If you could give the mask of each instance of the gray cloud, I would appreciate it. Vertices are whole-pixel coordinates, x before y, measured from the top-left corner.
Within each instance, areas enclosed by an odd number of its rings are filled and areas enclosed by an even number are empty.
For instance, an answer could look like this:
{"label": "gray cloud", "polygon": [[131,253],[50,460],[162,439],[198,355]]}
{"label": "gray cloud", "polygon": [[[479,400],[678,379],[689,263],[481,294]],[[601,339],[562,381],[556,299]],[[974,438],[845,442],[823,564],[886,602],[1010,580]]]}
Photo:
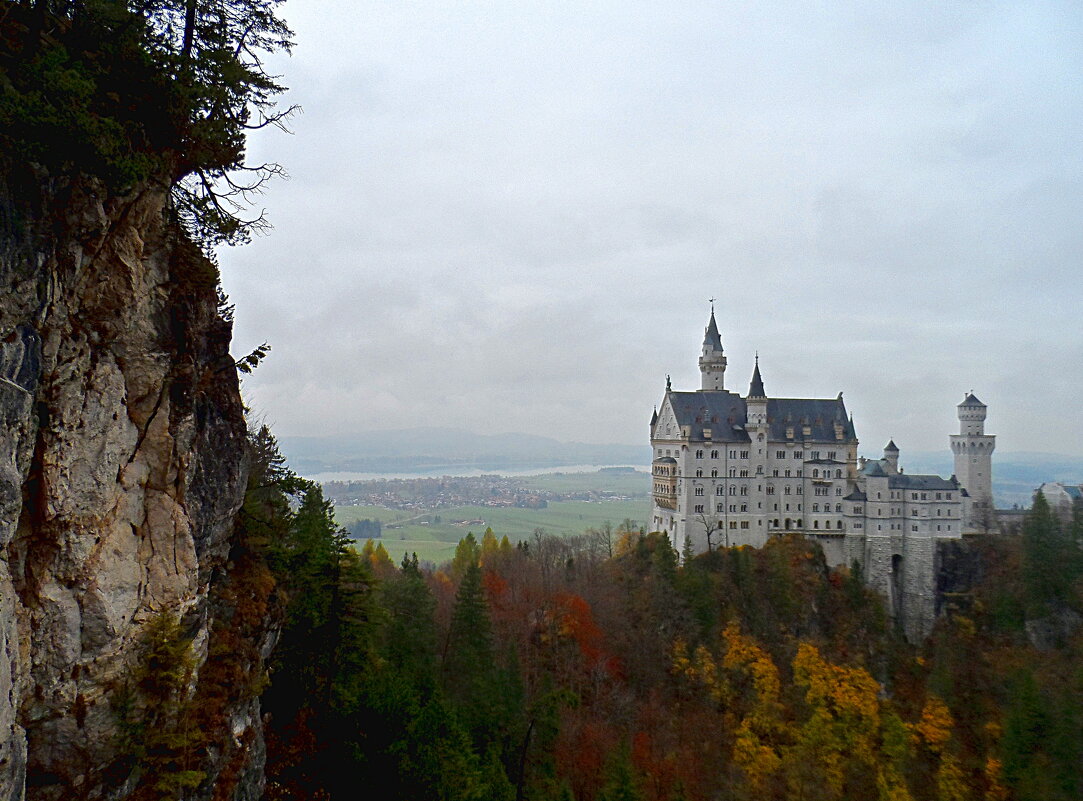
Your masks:
{"label": "gray cloud", "polygon": [[341,7],[291,0],[285,13],[299,33],[296,55],[276,65],[303,110],[292,136],[265,134],[252,142],[252,158],[281,161],[292,175],[263,198],[277,229],[272,236],[221,256],[226,287],[238,305],[237,352],[270,339],[274,354],[245,384],[251,403],[287,435],[436,424],[490,431],[519,430],[589,441],[644,442],[648,418],[670,372],[677,387],[694,387],[707,298],[716,295],[733,388],[745,391],[757,349],[769,393],[845,397],[870,452],[892,436],[905,451],[943,448],[957,402],[972,388],[991,406],[989,424],[1004,450],[1083,450],[1081,285],[1083,172],[1077,141],[1083,114],[1083,14],[1074,3],[864,5],[858,10],[795,3],[765,8],[706,3],[501,4],[373,3],[344,26]]}

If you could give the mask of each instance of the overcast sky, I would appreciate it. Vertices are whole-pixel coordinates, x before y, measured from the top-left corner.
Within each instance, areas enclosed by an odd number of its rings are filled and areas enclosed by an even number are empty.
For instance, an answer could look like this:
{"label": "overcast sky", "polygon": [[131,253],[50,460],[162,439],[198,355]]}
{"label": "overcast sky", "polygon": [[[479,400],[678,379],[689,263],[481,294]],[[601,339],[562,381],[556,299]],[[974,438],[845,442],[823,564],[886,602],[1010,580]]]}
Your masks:
{"label": "overcast sky", "polygon": [[271,133],[253,142],[251,157],[281,162],[292,176],[263,197],[274,233],[221,255],[224,285],[237,306],[234,351],[241,356],[266,339],[274,352],[244,385],[249,404],[282,436],[438,425],[489,433],[519,431],[589,442],[647,443],[649,419],[671,373],[674,389],[699,388],[697,360],[712,296],[729,362],[726,387],[746,394],[756,350],[769,396],[846,398],[865,454],[874,455],[891,436],[904,452],[946,449],[957,405],[970,389],[989,405],[987,432],[998,434],[998,450],[1083,453],[1083,8],[1068,2],[855,3],[597,2],[339,2],[289,0],[282,12],[298,35],[294,57],[275,64],[303,112],[292,121],[293,136]]}

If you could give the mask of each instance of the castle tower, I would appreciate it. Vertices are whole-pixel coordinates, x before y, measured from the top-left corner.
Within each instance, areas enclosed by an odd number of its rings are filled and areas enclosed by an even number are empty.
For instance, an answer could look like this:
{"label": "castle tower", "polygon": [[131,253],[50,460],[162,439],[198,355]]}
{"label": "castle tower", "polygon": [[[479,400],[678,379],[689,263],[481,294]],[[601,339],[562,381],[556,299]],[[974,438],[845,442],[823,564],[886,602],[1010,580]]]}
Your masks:
{"label": "castle tower", "polygon": [[752,428],[759,428],[767,425],[767,398],[759,367],[757,353],[754,371],[751,381],[748,395],[746,400],[747,418],[747,427]]}
{"label": "castle tower", "polygon": [[722,345],[712,306],[709,322],[705,332],[705,337],[699,364],[701,375],[701,390],[724,390],[724,376],[727,360],[724,354]]}
{"label": "castle tower", "polygon": [[950,443],[954,456],[955,476],[969,496],[964,505],[964,530],[989,530],[993,523],[993,509],[991,458],[995,445],[995,436],[984,434],[984,424],[988,408],[971,392],[957,408],[960,425],[960,434],[950,436]]}
{"label": "castle tower", "polygon": [[886,464],[888,475],[897,475],[898,471],[899,455],[900,451],[891,439],[884,449],[884,461]]}

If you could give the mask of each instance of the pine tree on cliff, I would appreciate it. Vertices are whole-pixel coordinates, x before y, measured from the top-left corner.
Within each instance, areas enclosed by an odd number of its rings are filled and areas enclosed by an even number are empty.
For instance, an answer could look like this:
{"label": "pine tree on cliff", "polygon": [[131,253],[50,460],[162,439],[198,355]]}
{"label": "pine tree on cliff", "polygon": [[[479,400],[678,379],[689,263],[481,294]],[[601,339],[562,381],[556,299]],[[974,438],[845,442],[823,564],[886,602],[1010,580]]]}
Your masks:
{"label": "pine tree on cliff", "polygon": [[196,241],[205,246],[242,242],[267,224],[262,214],[245,217],[245,209],[269,177],[283,172],[276,164],[245,165],[246,132],[268,125],[281,125],[292,109],[276,110],[276,98],[283,90],[263,63],[268,53],[291,48],[293,34],[276,12],[283,0],[147,0],[141,3],[119,3],[112,0],[0,2],[0,16],[4,29],[0,44],[0,150],[17,163],[35,164],[55,175],[89,175],[104,181],[109,190],[120,195],[149,183],[160,183],[170,190],[174,214]]}

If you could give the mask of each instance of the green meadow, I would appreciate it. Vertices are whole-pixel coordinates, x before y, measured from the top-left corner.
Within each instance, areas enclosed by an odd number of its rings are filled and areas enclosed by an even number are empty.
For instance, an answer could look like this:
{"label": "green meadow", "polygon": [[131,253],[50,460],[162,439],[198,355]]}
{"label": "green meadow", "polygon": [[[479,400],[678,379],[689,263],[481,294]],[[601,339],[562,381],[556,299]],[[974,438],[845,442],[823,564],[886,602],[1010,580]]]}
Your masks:
{"label": "green meadow", "polygon": [[[404,553],[416,551],[419,559],[438,563],[451,559],[457,542],[470,531],[479,537],[490,526],[498,537],[506,535],[514,543],[530,538],[538,528],[555,535],[575,535],[610,522],[614,527],[627,518],[644,526],[649,515],[649,499],[642,498],[629,501],[552,501],[546,509],[529,509],[502,507],[465,506],[424,512],[396,510],[373,506],[335,506],[335,517],[338,524],[344,526],[361,519],[379,520],[383,526],[382,542],[393,560],[399,563]],[[483,521],[463,524],[462,521]]]}

